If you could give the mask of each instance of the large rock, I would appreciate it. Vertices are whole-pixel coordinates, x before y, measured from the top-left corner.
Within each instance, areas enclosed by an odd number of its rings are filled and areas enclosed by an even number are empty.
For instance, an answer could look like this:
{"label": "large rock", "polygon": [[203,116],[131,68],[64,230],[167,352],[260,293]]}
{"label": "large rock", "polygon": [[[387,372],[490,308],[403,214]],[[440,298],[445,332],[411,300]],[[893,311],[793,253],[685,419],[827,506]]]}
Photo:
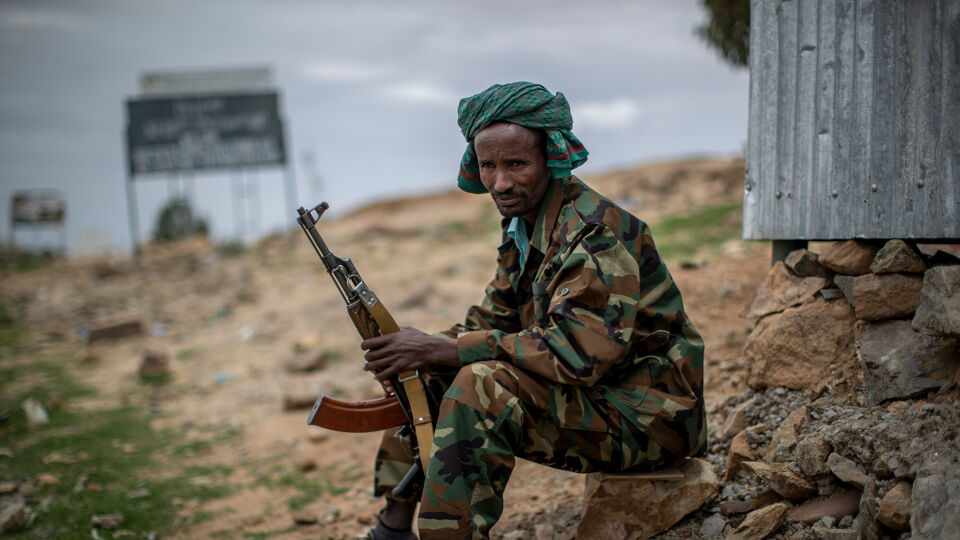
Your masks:
{"label": "large rock", "polygon": [[755,320],[766,315],[779,312],[789,307],[800,304],[806,299],[812,297],[829,282],[823,277],[800,277],[789,270],[783,262],[777,261],[759,287],[753,301],[743,316],[750,320]]}
{"label": "large rock", "polygon": [[960,366],[960,350],[956,339],[915,333],[909,321],[894,320],[858,325],[857,349],[863,375],[863,386],[861,390],[866,405],[873,406],[892,399],[905,399],[917,397],[930,390],[938,390],[949,384]]}
{"label": "large rock", "polygon": [[879,274],[892,273],[924,273],[928,267],[919,254],[903,240],[894,239],[887,242],[879,251],[869,268],[870,272]]}
{"label": "large rock", "polygon": [[853,325],[855,321],[853,310],[846,301],[840,300],[829,301],[817,299],[811,302],[762,319],[746,340],[745,355],[748,366],[748,385],[755,389],[780,386],[796,389],[811,389],[831,374],[831,366],[845,368],[853,371],[856,361]]}
{"label": "large rock", "polygon": [[724,540],[760,540],[768,537],[777,531],[784,522],[786,518],[788,506],[783,503],[776,503],[754,511],[747,515],[744,521]]}
{"label": "large rock", "polygon": [[890,528],[901,531],[909,530],[910,526],[911,488],[909,482],[901,481],[892,488],[882,499],[880,503],[877,518],[880,523]]}
{"label": "large rock", "polygon": [[924,274],[923,283],[920,294],[920,302],[913,320],[913,327],[919,331],[932,334],[960,336],[960,264],[950,266],[938,266],[930,269]]}
{"label": "large rock", "polygon": [[820,254],[819,263],[840,274],[852,275],[857,276],[867,273],[879,249],[875,246],[867,243],[854,240],[834,243],[829,246]]}
{"label": "large rock", "polygon": [[594,473],[587,475],[582,517],[576,532],[576,538],[604,538],[645,539],[668,529],[688,514],[698,509],[718,491],[719,482],[709,463],[701,459],[688,459],[679,466],[684,480],[651,480],[635,477]]}
{"label": "large rock", "polygon": [[867,320],[876,320],[900,318],[910,316],[914,313],[920,302],[920,293],[923,280],[919,276],[903,274],[866,274],[855,278],[853,285],[854,304],[857,318]]}
{"label": "large rock", "polygon": [[806,500],[817,493],[817,488],[807,480],[791,471],[786,464],[780,463],[769,464],[755,461],[743,463],[743,467],[753,473],[764,482],[767,486],[786,499],[794,501]]}
{"label": "large rock", "polygon": [[791,521],[811,524],[815,523],[824,517],[830,517],[836,520],[848,515],[854,515],[858,514],[861,495],[859,491],[843,491],[825,499],[805,502],[792,510],[788,517]]}

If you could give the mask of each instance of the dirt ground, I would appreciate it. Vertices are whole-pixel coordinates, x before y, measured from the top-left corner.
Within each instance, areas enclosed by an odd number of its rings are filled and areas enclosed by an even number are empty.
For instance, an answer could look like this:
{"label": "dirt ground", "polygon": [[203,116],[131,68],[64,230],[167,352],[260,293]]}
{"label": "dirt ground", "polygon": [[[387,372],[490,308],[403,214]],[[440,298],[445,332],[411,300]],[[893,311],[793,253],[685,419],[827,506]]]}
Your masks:
{"label": "dirt ground", "polygon": [[[336,433],[305,425],[309,409],[283,410],[283,397],[326,394],[351,400],[380,396],[379,386],[360,369],[359,341],[335,289],[302,234],[296,231],[266,240],[236,256],[197,240],[148,248],[140,259],[96,258],[60,262],[48,270],[4,276],[4,293],[41,339],[41,345],[79,350],[71,370],[82,382],[99,389],[96,398],[69,401],[66,406],[77,408],[140,404],[151,407],[156,427],[174,429],[184,441],[209,441],[202,452],[170,460],[164,466],[218,465],[218,477],[197,479],[233,485],[230,496],[205,502],[182,501],[182,517],[171,538],[239,537],[256,534],[273,538],[352,538],[373,523],[381,502],[371,496],[373,458],[381,435]],[[468,306],[478,301],[494,269],[499,233],[494,209],[488,198],[452,192],[376,204],[335,220],[321,220],[321,231],[334,254],[349,256],[400,324],[434,332],[460,320]],[[710,411],[744,388],[742,349],[747,329],[739,314],[769,268],[769,245],[730,240],[715,251],[669,262],[689,314],[707,343],[707,403]],[[655,164],[585,179],[653,225],[660,218],[742,198],[742,159],[703,159]],[[521,525],[577,518],[584,477],[522,462],[507,487],[504,517],[494,530],[498,538]],[[146,322],[147,336],[93,345],[89,351],[81,344],[84,327],[99,317],[130,313]],[[296,474],[330,488],[298,511],[319,517],[318,524],[295,526],[286,501],[297,489],[263,481],[279,471]],[[135,374],[146,350],[164,351],[170,359],[173,380],[162,386],[144,387]],[[293,373],[287,367],[299,348],[325,351],[328,361],[322,369]],[[202,511],[210,518],[192,524],[186,517]]]}

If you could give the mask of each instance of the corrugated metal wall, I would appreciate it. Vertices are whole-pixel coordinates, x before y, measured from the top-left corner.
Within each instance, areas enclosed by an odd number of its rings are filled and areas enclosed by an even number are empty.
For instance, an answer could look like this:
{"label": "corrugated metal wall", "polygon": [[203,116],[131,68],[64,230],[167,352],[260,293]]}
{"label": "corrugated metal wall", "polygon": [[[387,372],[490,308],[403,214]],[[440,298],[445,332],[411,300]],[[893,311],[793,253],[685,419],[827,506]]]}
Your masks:
{"label": "corrugated metal wall", "polygon": [[749,135],[747,146],[743,235],[746,239],[795,239],[900,238],[933,239],[960,238],[960,0],[751,0]]}

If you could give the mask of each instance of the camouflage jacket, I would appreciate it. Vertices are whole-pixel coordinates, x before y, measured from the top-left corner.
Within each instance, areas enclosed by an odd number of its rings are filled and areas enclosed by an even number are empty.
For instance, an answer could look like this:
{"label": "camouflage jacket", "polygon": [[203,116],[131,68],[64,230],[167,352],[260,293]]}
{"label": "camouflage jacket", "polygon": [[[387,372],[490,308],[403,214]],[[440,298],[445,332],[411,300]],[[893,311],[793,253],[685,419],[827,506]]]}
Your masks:
{"label": "camouflage jacket", "polygon": [[[619,429],[624,418],[675,456],[695,454],[705,445],[706,427],[703,397],[703,341],[684,312],[681,295],[664,263],[660,259],[647,225],[574,177],[552,181],[530,236],[530,248],[523,269],[519,265],[520,255],[512,239],[504,233],[495,277],[486,289],[482,304],[469,309],[465,320],[444,333],[458,340],[459,357],[463,364],[486,360],[503,360],[556,383],[550,404],[543,404],[564,427],[593,430]],[[584,391],[573,392],[563,389],[570,384]]]}

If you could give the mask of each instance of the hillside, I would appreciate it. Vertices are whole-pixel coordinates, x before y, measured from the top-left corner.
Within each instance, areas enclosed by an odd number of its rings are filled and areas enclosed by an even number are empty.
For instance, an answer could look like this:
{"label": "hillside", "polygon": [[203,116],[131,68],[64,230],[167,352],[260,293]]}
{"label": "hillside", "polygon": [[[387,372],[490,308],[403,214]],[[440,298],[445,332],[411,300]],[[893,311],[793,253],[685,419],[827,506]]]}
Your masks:
{"label": "hillside", "polygon": [[[380,502],[370,497],[373,457],[380,435],[333,433],[304,425],[309,410],[285,410],[283,401],[309,400],[321,393],[352,400],[378,396],[378,385],[360,370],[359,342],[337,293],[302,233],[293,231],[238,252],[194,240],[148,247],[138,260],[111,258],[63,260],[30,272],[3,271],[0,301],[17,325],[16,338],[7,338],[2,359],[3,442],[15,465],[2,479],[33,486],[29,500],[49,499],[45,510],[35,503],[32,528],[57,535],[68,522],[89,528],[89,514],[106,513],[97,501],[112,492],[116,511],[128,515],[125,529],[172,538],[350,538],[372,522]],[[584,178],[589,184],[646,220],[683,294],[688,311],[707,343],[707,402],[712,413],[745,387],[742,354],[746,323],[737,316],[769,269],[769,245],[739,241],[742,159],[696,159],[652,164]],[[351,259],[400,323],[433,332],[461,319],[492,275],[499,236],[497,216],[489,198],[451,191],[423,197],[381,202],[320,225],[331,251]],[[583,477],[522,462],[507,490],[506,513],[495,531],[498,539],[536,524],[578,519]],[[144,335],[89,344],[83,339],[103,316],[143,321]],[[105,424],[106,415],[119,415],[126,423],[142,421],[147,430],[113,429],[102,432],[111,443],[94,447],[82,434]],[[29,428],[18,413],[21,401],[36,396],[50,410],[51,424]],[[145,382],[136,372],[147,350],[169,359],[169,376]],[[320,523],[295,526],[293,514],[314,514]],[[128,514],[156,509],[157,520],[132,520]],[[125,475],[113,476],[97,471],[123,462]],[[37,481],[37,471],[56,476],[57,484]],[[101,489],[87,498],[88,482]],[[317,369],[302,370],[312,358]]]}

